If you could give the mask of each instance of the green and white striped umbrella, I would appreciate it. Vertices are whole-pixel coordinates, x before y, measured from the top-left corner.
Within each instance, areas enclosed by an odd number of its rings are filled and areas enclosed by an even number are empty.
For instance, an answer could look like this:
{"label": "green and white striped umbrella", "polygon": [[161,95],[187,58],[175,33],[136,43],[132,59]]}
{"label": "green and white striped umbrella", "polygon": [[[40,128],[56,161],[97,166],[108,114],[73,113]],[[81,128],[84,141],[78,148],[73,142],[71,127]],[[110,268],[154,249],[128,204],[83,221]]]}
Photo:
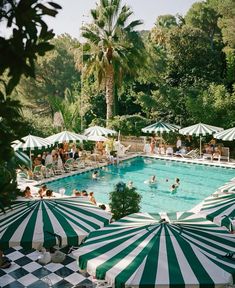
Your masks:
{"label": "green and white striped umbrella", "polygon": [[143,133],[161,133],[166,132],[166,133],[178,131],[180,128],[181,127],[173,124],[171,124],[164,122],[157,122],[155,123],[150,125],[146,127],[141,129]]}
{"label": "green and white striped umbrella", "polygon": [[15,156],[17,160],[18,161],[28,167],[31,167],[32,163],[30,157],[25,153],[21,151],[15,151]]}
{"label": "green and white striped umbrella", "polygon": [[14,141],[14,143],[12,145],[15,151],[20,150],[31,150],[47,148],[51,146],[51,143],[46,140],[46,139],[36,136],[30,135],[29,133],[29,135],[22,138],[22,140],[25,142],[22,142],[19,140]]}
{"label": "green and white striped umbrella", "polygon": [[227,193],[235,193],[235,182],[234,180],[230,182],[228,182],[228,183],[224,185],[219,188],[218,187],[218,192]]}
{"label": "green and white striped umbrella", "polygon": [[200,154],[201,156],[202,146],[201,141],[201,136],[211,135],[215,133],[223,130],[223,128],[209,125],[207,124],[199,123],[197,124],[183,128],[179,130],[179,133],[183,135],[191,135],[200,136]]}
{"label": "green and white striped umbrella", "polygon": [[235,140],[235,127],[232,128],[228,129],[227,129],[221,132],[216,133],[214,136],[215,138],[220,139],[224,141],[231,141]]}
{"label": "green and white striped umbrella", "polygon": [[53,144],[58,143],[63,143],[64,141],[69,142],[78,142],[76,141],[83,142],[81,141],[86,140],[86,137],[83,135],[82,135],[72,132],[66,131],[62,131],[62,132],[52,135],[46,138],[49,142]]}
{"label": "green and white striped umbrella", "polygon": [[68,198],[48,199],[44,199],[15,201],[12,206],[12,210],[8,210],[7,213],[0,215],[0,248],[3,249],[19,245],[25,248],[38,248],[39,245],[49,248],[59,243],[62,245],[77,246],[90,232],[102,227],[106,224],[108,224],[111,217],[110,213],[107,212],[92,204],[86,198],[78,197],[66,197]]}
{"label": "green and white striped umbrella", "polygon": [[189,212],[185,213],[180,213],[158,214],[138,213],[130,215],[101,229],[91,233],[85,242],[74,254],[78,259],[79,266],[98,279],[105,279],[110,284],[117,288],[126,287],[215,287],[221,287],[226,284],[235,283],[235,261],[228,258],[231,252],[235,252],[235,240],[234,235],[228,233],[225,229],[214,224],[206,219]]}
{"label": "green and white striped umbrella", "polygon": [[199,136],[212,135],[212,134],[223,130],[223,128],[209,125],[201,123],[200,123],[187,127],[183,128],[179,130],[179,133],[183,135],[192,135]]}
{"label": "green and white striped umbrella", "polygon": [[84,131],[84,135],[87,136],[102,136],[115,135],[118,133],[114,130],[112,130],[104,127],[98,126],[93,126],[88,128]]}
{"label": "green and white striped umbrella", "polygon": [[214,222],[219,225],[224,226],[230,230],[233,230],[232,223],[232,221],[235,216],[235,194],[215,194],[217,195],[212,195],[208,197],[203,201],[201,210],[200,211],[206,218]]}

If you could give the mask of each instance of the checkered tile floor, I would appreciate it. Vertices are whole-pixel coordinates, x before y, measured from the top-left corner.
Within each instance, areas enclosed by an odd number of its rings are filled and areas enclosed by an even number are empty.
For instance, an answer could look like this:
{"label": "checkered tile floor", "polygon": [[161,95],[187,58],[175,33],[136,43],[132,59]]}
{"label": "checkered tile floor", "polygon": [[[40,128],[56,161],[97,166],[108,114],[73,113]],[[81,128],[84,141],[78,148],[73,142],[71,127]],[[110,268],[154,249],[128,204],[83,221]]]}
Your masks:
{"label": "checkered tile floor", "polygon": [[48,287],[61,288],[79,287],[84,288],[91,288],[96,286],[89,277],[87,278],[78,272],[78,268],[77,263],[75,259],[71,254],[67,255],[65,260],[63,264],[55,263],[50,263],[44,266],[36,262],[40,253],[34,250],[29,251],[25,251],[22,247],[16,247],[10,248],[3,252],[7,257],[12,260],[11,266],[6,269],[0,269],[0,287],[11,288],[21,288],[25,287],[30,288],[44,288]]}

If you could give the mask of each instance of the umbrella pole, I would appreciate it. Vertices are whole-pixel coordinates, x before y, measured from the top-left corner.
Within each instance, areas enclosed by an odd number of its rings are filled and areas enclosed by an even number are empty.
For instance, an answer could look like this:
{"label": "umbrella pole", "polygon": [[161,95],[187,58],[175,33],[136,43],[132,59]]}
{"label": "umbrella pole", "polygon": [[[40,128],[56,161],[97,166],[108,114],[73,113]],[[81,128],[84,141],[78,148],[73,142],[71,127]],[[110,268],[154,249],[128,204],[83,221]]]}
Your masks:
{"label": "umbrella pole", "polygon": [[201,135],[200,136],[200,159],[201,157],[201,150],[202,146],[201,148],[202,144],[201,146],[202,142],[201,144],[202,140]]}

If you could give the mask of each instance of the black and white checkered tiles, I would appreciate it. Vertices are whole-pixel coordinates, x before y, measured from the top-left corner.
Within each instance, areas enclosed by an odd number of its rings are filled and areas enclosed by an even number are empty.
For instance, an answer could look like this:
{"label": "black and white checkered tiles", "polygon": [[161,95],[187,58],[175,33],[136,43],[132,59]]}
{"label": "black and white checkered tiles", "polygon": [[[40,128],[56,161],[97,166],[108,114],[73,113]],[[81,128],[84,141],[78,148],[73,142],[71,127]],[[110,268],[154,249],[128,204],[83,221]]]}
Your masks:
{"label": "black and white checkered tiles", "polygon": [[77,263],[75,259],[71,254],[67,255],[65,260],[64,260],[63,264],[55,263],[50,263],[44,266],[36,262],[40,254],[37,250],[26,251],[20,247],[13,247],[3,252],[12,262],[10,267],[6,269],[0,269],[0,288],[25,288],[23,287],[31,288],[44,288],[48,287],[59,288],[68,288],[72,287],[91,288],[97,286],[91,281],[91,277],[85,277],[78,272],[78,268]]}

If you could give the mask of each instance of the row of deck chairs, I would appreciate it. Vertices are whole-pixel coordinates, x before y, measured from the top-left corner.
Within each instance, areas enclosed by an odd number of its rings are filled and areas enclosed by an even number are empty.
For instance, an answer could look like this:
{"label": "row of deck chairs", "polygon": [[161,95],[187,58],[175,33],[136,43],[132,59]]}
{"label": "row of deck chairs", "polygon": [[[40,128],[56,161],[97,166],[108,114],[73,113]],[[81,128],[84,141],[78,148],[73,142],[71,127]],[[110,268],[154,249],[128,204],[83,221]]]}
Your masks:
{"label": "row of deck chairs", "polygon": [[96,162],[89,159],[82,160],[78,158],[79,159],[74,160],[73,158],[68,158],[64,164],[65,165],[60,165],[52,163],[45,165],[47,166],[39,165],[35,166],[33,172],[33,178],[36,180],[40,180],[44,178],[47,178],[52,177],[55,175],[59,175],[70,172],[85,168],[90,166],[94,166],[98,164]]}

